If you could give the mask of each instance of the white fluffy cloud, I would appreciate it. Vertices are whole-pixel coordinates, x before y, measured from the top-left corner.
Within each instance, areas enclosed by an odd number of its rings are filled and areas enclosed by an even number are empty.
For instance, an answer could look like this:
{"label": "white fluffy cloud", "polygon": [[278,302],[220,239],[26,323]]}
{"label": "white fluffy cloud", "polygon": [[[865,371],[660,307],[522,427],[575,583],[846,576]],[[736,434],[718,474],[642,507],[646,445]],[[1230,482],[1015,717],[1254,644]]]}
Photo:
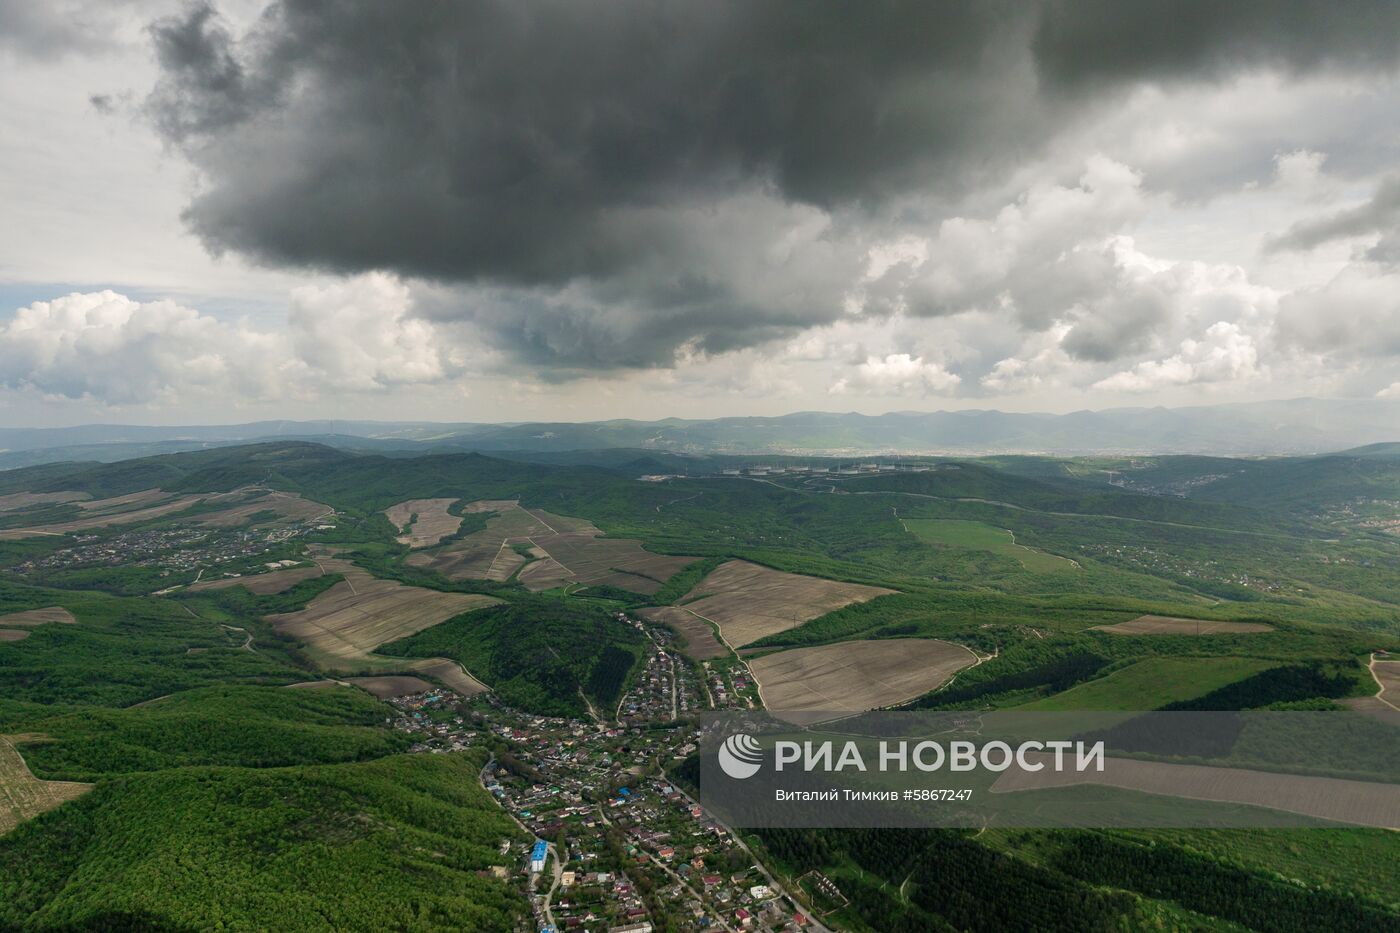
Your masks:
{"label": "white fluffy cloud", "polygon": [[1258,352],[1251,338],[1235,324],[1219,322],[1207,329],[1202,338],[1183,341],[1178,352],[1164,359],[1143,361],[1130,370],[1117,373],[1096,383],[1092,388],[1114,392],[1147,392],[1173,387],[1217,383],[1243,384],[1261,375]]}
{"label": "white fluffy cloud", "polygon": [[76,293],[20,309],[9,323],[0,328],[0,384],[13,389],[33,389],[43,394],[73,398],[89,397],[116,404],[171,400],[183,392],[228,392],[239,398],[261,399],[280,395],[287,361],[281,338],[223,322],[170,301],[139,302],[108,290],[90,293]]}
{"label": "white fluffy cloud", "polygon": [[293,292],[286,329],[256,330],[244,321],[230,322],[168,300],[138,301],[111,290],[72,294],[19,309],[8,323],[0,324],[0,387],[58,398],[91,399],[107,405],[176,404],[195,396],[223,398],[234,404],[310,396],[327,391],[367,391],[440,382],[462,372],[460,360],[446,348],[433,324],[414,317],[408,289],[392,277],[372,273],[325,287],[304,287]]}
{"label": "white fluffy cloud", "polygon": [[1139,218],[1148,210],[1139,175],[1127,166],[1102,156],[1091,157],[1075,186],[1039,182],[988,218],[957,216],[941,221],[933,237],[903,236],[872,249],[867,283],[858,297],[870,310],[899,312],[918,317],[950,316],[971,311],[1001,310],[1009,313],[1022,328],[1043,331],[1069,313],[1091,314],[1090,306],[1114,293],[1118,271],[1113,253],[1107,249],[1111,237]]}
{"label": "white fluffy cloud", "polygon": [[411,290],[397,278],[377,272],[324,286],[306,286],[294,290],[288,315],[291,349],[297,360],[329,386],[337,389],[372,390],[402,385],[435,383],[464,372],[462,355],[447,344],[433,323],[414,316]]}
{"label": "white fluffy cloud", "polygon": [[832,385],[830,390],[834,395],[856,391],[885,396],[913,394],[922,395],[941,394],[951,391],[961,382],[960,377],[946,370],[941,364],[905,353],[892,353],[882,357],[870,356],[854,366],[852,372]]}

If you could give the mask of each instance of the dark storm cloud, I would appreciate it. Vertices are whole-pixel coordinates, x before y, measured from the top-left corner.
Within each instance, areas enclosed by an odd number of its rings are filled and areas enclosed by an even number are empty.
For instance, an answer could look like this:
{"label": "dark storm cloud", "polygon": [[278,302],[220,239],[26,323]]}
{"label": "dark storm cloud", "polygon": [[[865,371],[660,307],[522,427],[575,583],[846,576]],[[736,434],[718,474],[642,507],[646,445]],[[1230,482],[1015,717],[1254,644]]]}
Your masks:
{"label": "dark storm cloud", "polygon": [[1282,235],[1269,241],[1266,246],[1270,251],[1309,250],[1333,241],[1381,233],[1381,238],[1366,254],[1366,258],[1377,262],[1394,263],[1400,260],[1400,177],[1392,176],[1381,183],[1370,200],[1360,206],[1296,224]]}
{"label": "dark storm cloud", "polygon": [[1097,82],[1210,78],[1245,69],[1266,67],[1297,71],[1327,68],[1353,72],[1392,67],[1400,50],[1400,4],[1386,0],[1133,0],[1053,0],[1045,6],[1032,45],[1041,72],[1050,83],[1078,87]]}
{"label": "dark storm cloud", "polygon": [[101,8],[91,4],[50,2],[39,0],[0,0],[0,49],[6,48],[23,55],[38,58],[48,58],[79,51],[91,51],[106,45],[107,39],[104,35]]}
{"label": "dark storm cloud", "polygon": [[198,3],[191,6],[185,16],[157,21],[151,28],[158,62],[166,78],[149,108],[163,134],[174,141],[185,140],[196,134],[213,132],[236,125],[248,117],[251,109],[250,92],[241,65],[235,60],[232,50],[233,40],[210,3]]}
{"label": "dark storm cloud", "polygon": [[[629,260],[639,245],[617,214],[755,183],[774,184],[786,198],[824,206],[880,198],[950,172],[969,171],[971,154],[995,148],[1011,158],[1027,128],[1006,122],[1016,104],[1000,59],[1024,44],[1024,16],[997,2],[901,5],[814,5],[785,3],[501,3],[436,0],[399,4],[289,1],[273,7],[262,26],[237,47],[205,6],[154,27],[165,75],[150,104],[167,136],[186,145],[211,185],[189,208],[187,220],[211,247],[236,249],[270,261],[350,269],[385,267],[435,277],[541,281],[603,272]],[[1028,108],[1019,118],[1031,124],[1049,119]]]}
{"label": "dark storm cloud", "polygon": [[[187,207],[185,221],[212,251],[233,250],[267,264],[348,272],[383,269],[451,286],[433,316],[466,320],[520,358],[581,368],[666,365],[682,346],[716,352],[782,336],[840,317],[843,294],[859,276],[865,249],[914,193],[946,203],[1024,163],[1115,89],[1142,78],[1217,76],[1232,67],[1276,63],[1288,68],[1390,63],[1396,42],[1328,3],[1289,4],[1266,16],[1259,4],[1159,5],[1114,3],[1042,7],[1005,0],[931,3],[685,2],[549,2],[285,0],[270,7],[247,36],[232,36],[205,4],[152,27],[163,75],[147,102],[153,120],[201,171],[205,186]],[[815,211],[829,226],[804,237],[800,250],[781,245]],[[1083,336],[1083,353],[1102,356],[1109,329]]]}

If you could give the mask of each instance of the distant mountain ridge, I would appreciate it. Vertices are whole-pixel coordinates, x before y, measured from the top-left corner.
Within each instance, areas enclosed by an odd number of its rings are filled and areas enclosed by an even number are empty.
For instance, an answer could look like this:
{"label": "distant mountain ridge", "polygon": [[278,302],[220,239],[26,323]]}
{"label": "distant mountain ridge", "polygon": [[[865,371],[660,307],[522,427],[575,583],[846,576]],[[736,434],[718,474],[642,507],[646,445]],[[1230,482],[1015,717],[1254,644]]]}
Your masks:
{"label": "distant mountain ridge", "polygon": [[728,417],[713,419],[616,420],[579,423],[523,423],[323,421],[265,421],[231,425],[175,426],[92,425],[57,428],[0,428],[0,469],[63,460],[110,460],[264,440],[312,440],[348,449],[422,452],[436,450],[535,454],[626,449],[676,454],[854,456],[909,454],[1047,454],[1073,456],[1108,454],[1301,455],[1392,443],[1400,437],[1400,399],[1305,399],[1176,408],[1125,408],[1052,414],[975,410],[889,413],[881,415],[806,411],[773,417]]}

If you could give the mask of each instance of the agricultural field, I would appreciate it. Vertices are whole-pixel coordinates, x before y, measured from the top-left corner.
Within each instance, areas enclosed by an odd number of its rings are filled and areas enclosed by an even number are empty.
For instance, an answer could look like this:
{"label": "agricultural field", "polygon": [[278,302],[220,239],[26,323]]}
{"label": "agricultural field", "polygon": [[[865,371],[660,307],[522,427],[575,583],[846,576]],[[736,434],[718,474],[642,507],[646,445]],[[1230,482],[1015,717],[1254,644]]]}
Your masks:
{"label": "agricultural field", "polygon": [[253,487],[243,487],[220,493],[175,494],[156,489],[149,489],[121,496],[94,500],[71,500],[66,504],[76,508],[77,514],[67,519],[30,526],[0,528],[0,540],[14,540],[42,536],[56,536],[152,521],[199,506],[198,510],[187,518],[190,525],[218,528],[228,528],[252,523],[262,525],[314,521],[331,515],[334,510],[324,504],[306,499],[298,494]]}
{"label": "agricultural field", "polygon": [[489,688],[457,662],[443,658],[429,658],[404,662],[400,666],[436,680],[462,696],[469,697],[488,692]]}
{"label": "agricultural field", "polygon": [[218,506],[215,511],[198,515],[192,518],[192,524],[223,528],[251,524],[264,525],[303,522],[312,522],[330,517],[334,512],[329,506],[303,498],[298,494],[253,487],[236,490],[227,496],[212,496],[205,500],[204,505]]}
{"label": "agricultural field", "polygon": [[240,586],[257,595],[269,595],[283,592],[305,580],[322,576],[324,571],[318,566],[292,568],[261,573],[201,581],[188,587],[188,592],[199,592]]}
{"label": "agricultural field", "polygon": [[844,714],[897,705],[935,689],[963,669],[978,662],[977,656],[965,647],[933,639],[888,639],[784,650],[748,661],[748,665],[758,683],[765,707],[783,719],[804,724],[824,721]]}
{"label": "agricultural field", "polygon": [[1379,660],[1373,655],[1368,663],[1369,672],[1375,684],[1376,691],[1374,695],[1353,698],[1343,701],[1348,706],[1358,711],[1375,715],[1385,721],[1400,725],[1400,660]]}
{"label": "agricultural field", "polygon": [[16,493],[0,495],[0,512],[28,509],[37,506],[68,503],[90,498],[87,493],[71,491],[62,492]]}
{"label": "agricultural field", "polygon": [[46,781],[35,778],[16,746],[26,741],[38,740],[43,737],[24,735],[0,736],[0,837],[25,821],[83,795],[92,789],[92,784],[58,781]]}
{"label": "agricultural field", "polygon": [[1267,623],[1218,621],[1146,615],[1127,621],[1095,628],[1120,635],[1189,635],[1244,634],[1269,632],[1275,629]]}
{"label": "agricultural field", "polygon": [[513,501],[470,502],[463,511],[467,514],[493,513],[483,529],[432,550],[422,550],[409,555],[405,562],[409,566],[434,570],[450,580],[488,580],[498,582],[509,580],[526,562],[527,558],[516,550],[512,545],[529,545],[533,536],[553,533],[552,527]]}
{"label": "agricultural field", "polygon": [[433,685],[420,678],[412,676],[374,676],[368,677],[347,678],[346,682],[369,692],[374,696],[382,699],[425,692],[432,689]]}
{"label": "agricultural field", "polygon": [[1120,710],[1125,711],[1151,710],[1172,702],[1195,699],[1219,688],[1271,667],[1277,666],[1277,662],[1258,659],[1230,657],[1160,657],[1142,660],[1097,679],[1091,680],[1050,697],[1016,707],[1020,711]]}
{"label": "agricultural field", "polygon": [[0,642],[15,642],[23,640],[29,636],[31,627],[52,623],[65,624],[76,624],[76,619],[68,611],[60,607],[49,607],[41,609],[28,610],[0,615]]}
{"label": "agricultural field", "polygon": [[946,547],[989,552],[1016,560],[1030,573],[1052,573],[1079,569],[1075,561],[1016,543],[1015,533],[978,521],[943,519],[901,519],[902,525],[922,542]]}
{"label": "agricultural field", "polygon": [[719,640],[712,625],[686,608],[677,606],[644,608],[638,612],[646,619],[666,625],[679,634],[683,642],[681,650],[693,660],[701,661],[727,656],[731,652]]}
{"label": "agricultural field", "polygon": [[450,514],[448,510],[458,499],[446,498],[414,499],[398,503],[385,510],[383,514],[400,533],[396,540],[412,548],[422,548],[438,544],[442,539],[455,533],[462,524],[462,516]]}
{"label": "agricultural field", "polygon": [[76,618],[67,609],[57,606],[51,606],[42,608],[0,614],[0,627],[20,627],[35,626],[53,623],[64,624],[76,624]]}
{"label": "agricultural field", "polygon": [[490,597],[474,594],[440,592],[377,578],[343,559],[318,555],[315,562],[323,572],[343,575],[343,579],[313,599],[304,609],[268,616],[276,631],[305,643],[307,652],[324,670],[354,672],[365,668],[382,669],[403,665],[373,654],[380,645],[409,636],[459,615],[498,602]]}
{"label": "agricultural field", "polygon": [[119,497],[73,503],[85,514],[70,520],[25,527],[0,529],[0,540],[14,540],[39,536],[56,536],[117,525],[138,523],[161,517],[190,508],[204,500],[206,496],[169,494],[154,489]]}
{"label": "agricultural field", "polygon": [[[1036,772],[1013,767],[1002,773],[991,787],[991,793],[1008,793],[1049,788],[1095,785],[1161,796],[1266,808],[1332,822],[1382,828],[1400,827],[1400,785],[1305,775],[1107,757],[1103,771],[1044,768]],[[1163,821],[1170,826],[1170,819],[1164,812]]]}
{"label": "agricultural field", "polygon": [[384,699],[426,692],[434,688],[434,684],[415,676],[393,675],[352,677],[341,679],[326,679],[290,684],[285,689],[320,690],[346,686],[358,687],[378,698]]}
{"label": "agricultural field", "polygon": [[537,592],[569,584],[606,585],[646,595],[657,593],[664,582],[696,559],[653,554],[643,549],[639,540],[603,538],[601,531],[587,521],[521,507],[516,500],[473,502],[467,506],[468,513],[495,512],[483,529],[433,551],[410,555],[406,564],[438,571],[451,580],[475,579],[502,582],[515,578],[527,589]]}
{"label": "agricultural field", "polygon": [[719,626],[721,637],[731,647],[738,648],[765,637],[790,629],[843,607],[893,593],[892,589],[838,581],[780,571],[742,560],[733,560],[720,565],[679,601],[684,608]]}

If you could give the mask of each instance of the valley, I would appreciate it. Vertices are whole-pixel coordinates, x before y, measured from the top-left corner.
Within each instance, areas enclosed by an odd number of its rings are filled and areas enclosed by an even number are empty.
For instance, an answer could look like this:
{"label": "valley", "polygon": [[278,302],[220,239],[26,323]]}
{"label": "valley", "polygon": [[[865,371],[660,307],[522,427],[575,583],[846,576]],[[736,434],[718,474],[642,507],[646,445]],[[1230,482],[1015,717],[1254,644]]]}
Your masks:
{"label": "valley", "polygon": [[[695,799],[697,729],[708,712],[763,710],[802,725],[877,709],[1016,711],[1306,708],[1342,718],[1389,706],[1400,648],[1400,540],[1355,503],[1353,460],[1240,461],[1262,478],[1228,493],[1218,462],[1139,465],[1134,476],[1166,493],[1129,490],[1098,461],[924,459],[848,473],[772,468],[640,480],[628,470],[502,460],[473,454],[386,458],[297,442],[0,473],[0,630],[23,636],[0,639],[0,735],[47,737],[13,746],[0,781],[17,804],[0,836],[0,927],[34,915],[119,926],[149,919],[253,929],[271,917],[249,891],[279,891],[309,916],[346,898],[390,926],[417,909],[423,928],[564,929],[883,930],[899,914],[933,929],[1005,929],[959,905],[988,883],[1032,887],[1054,903],[1083,903],[1107,924],[1232,930],[1252,916],[1186,890],[1165,889],[1100,867],[1137,859],[1134,836],[1116,831],[744,830],[719,824]],[[1400,855],[1392,834],[1334,827],[1318,837],[1363,853],[1343,864],[1288,862],[1295,910],[1340,917],[1339,891],[1367,918],[1400,923],[1400,902],[1364,865]],[[1154,830],[1159,850],[1264,901],[1279,895],[1261,830]],[[187,877],[140,839],[202,845],[229,868],[219,879]],[[260,830],[277,865],[320,880],[297,890],[242,862],[240,836]],[[75,872],[140,872],[169,884],[95,893],[66,880]],[[1400,460],[1367,459],[1366,486],[1400,491]],[[1260,501],[1258,482],[1284,485],[1287,468],[1308,478],[1310,494]],[[530,869],[535,837],[545,842],[544,866]]]}

